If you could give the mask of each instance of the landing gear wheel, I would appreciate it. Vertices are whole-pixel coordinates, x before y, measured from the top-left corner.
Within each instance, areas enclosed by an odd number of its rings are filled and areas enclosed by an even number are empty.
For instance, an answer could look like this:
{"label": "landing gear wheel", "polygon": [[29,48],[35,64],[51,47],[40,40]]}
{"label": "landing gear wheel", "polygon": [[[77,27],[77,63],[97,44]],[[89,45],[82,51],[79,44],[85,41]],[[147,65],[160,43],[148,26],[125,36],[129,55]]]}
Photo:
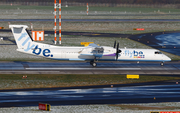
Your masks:
{"label": "landing gear wheel", "polygon": [[93,61],[90,61],[90,64],[94,67],[98,66],[97,65],[97,63]]}
{"label": "landing gear wheel", "polygon": [[96,62],[93,62],[92,65],[94,67],[98,66],[97,65]]}
{"label": "landing gear wheel", "polygon": [[90,64],[94,67],[96,67],[97,66],[96,61],[96,57],[94,57],[94,60],[90,61]]}
{"label": "landing gear wheel", "polygon": [[162,66],[165,64],[162,62],[159,64]]}

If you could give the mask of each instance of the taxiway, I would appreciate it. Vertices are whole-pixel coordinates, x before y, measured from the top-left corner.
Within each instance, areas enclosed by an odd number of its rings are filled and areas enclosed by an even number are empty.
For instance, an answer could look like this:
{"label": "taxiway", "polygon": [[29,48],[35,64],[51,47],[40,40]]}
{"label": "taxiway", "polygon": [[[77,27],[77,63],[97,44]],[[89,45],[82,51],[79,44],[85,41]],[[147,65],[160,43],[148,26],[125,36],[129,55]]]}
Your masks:
{"label": "taxiway", "polygon": [[[62,21],[67,22],[179,22],[180,20],[180,19],[62,19]],[[5,22],[5,21],[7,22],[18,21],[16,22],[21,21],[19,22],[28,21],[32,21],[30,22],[37,21],[54,21],[54,19],[0,19],[0,21]]]}
{"label": "taxiway", "polygon": [[125,84],[117,85],[117,87],[110,87],[98,88],[84,88],[80,87],[72,88],[68,88],[44,89],[40,89],[34,90],[36,89],[28,90],[29,89],[21,90],[0,90],[1,95],[0,96],[0,107],[5,107],[34,106],[38,106],[39,101],[40,102],[44,103],[48,103],[52,105],[73,105],[94,104],[108,104],[141,103],[146,103],[167,102],[179,102],[180,100],[180,85],[168,81],[169,82],[164,82],[162,86],[161,83],[162,85],[161,81],[159,84],[155,83],[156,84],[148,83],[143,83],[143,86],[141,83],[131,84]]}
{"label": "taxiway", "polygon": [[47,62],[39,62],[33,61],[35,62],[0,62],[0,73],[3,74],[162,74],[169,74],[180,74],[180,62],[165,62],[164,66],[160,66],[160,63],[154,62],[155,63],[149,62],[142,62],[138,63],[134,62],[97,62],[97,67],[92,67],[89,62],[68,62],[70,61],[55,62],[51,61]]}

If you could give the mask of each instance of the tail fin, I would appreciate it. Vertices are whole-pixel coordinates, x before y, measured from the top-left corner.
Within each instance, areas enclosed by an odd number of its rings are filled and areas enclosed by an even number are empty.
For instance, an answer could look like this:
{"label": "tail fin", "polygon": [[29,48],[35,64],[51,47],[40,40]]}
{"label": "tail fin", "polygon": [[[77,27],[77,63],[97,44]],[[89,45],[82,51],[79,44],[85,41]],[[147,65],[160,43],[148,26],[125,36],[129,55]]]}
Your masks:
{"label": "tail fin", "polygon": [[18,49],[22,49],[26,52],[27,52],[31,49],[35,47],[35,44],[34,46],[33,41],[31,37],[28,33],[26,29],[27,28],[29,27],[25,25],[9,25],[9,28],[11,28],[13,34],[18,47]]}

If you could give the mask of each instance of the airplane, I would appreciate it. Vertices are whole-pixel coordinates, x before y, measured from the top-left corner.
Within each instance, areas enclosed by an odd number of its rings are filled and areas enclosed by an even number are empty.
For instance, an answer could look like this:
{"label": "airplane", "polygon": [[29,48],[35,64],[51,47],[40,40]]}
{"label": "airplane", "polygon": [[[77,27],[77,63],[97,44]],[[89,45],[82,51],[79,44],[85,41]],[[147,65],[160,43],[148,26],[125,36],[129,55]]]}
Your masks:
{"label": "airplane", "polygon": [[138,62],[143,61],[152,61],[161,62],[160,65],[163,66],[164,62],[171,61],[171,59],[167,56],[162,53],[158,50],[154,49],[135,49],[119,48],[119,44],[118,42],[116,47],[116,40],[113,47],[103,46],[99,46],[95,44],[90,44],[86,47],[76,47],[56,46],[48,44],[45,44],[33,41],[27,30],[28,26],[24,25],[9,25],[9,28],[11,28],[14,37],[17,44],[17,51],[34,55],[41,56],[47,58],[58,60],[67,60],[72,61],[70,60],[77,61],[90,61],[90,64],[94,67],[98,66],[97,65],[97,61],[134,61]]}

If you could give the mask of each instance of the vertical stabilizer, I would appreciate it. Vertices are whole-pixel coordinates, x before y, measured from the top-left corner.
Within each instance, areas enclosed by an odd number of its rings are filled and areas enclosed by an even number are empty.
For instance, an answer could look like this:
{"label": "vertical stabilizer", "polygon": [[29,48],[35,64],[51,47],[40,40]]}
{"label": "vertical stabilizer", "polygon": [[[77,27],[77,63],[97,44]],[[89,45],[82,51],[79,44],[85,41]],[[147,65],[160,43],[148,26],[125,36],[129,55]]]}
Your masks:
{"label": "vertical stabilizer", "polygon": [[12,32],[18,47],[18,49],[25,50],[23,51],[27,52],[31,49],[35,47],[35,45],[33,43],[32,39],[26,30],[27,27],[28,29],[28,26],[24,25],[9,25],[9,28],[11,28]]}

